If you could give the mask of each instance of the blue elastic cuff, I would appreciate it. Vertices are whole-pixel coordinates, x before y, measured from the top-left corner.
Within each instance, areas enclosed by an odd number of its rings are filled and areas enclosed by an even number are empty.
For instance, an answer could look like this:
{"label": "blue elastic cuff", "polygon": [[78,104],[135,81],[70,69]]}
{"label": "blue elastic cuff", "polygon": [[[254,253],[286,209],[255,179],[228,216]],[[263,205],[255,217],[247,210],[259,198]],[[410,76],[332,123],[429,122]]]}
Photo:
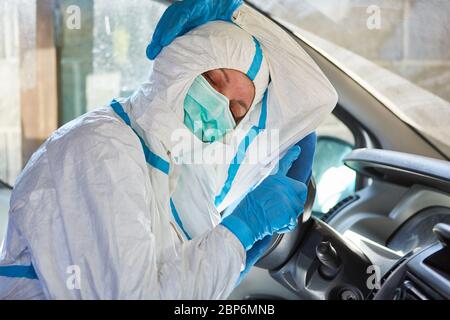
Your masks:
{"label": "blue elastic cuff", "polygon": [[25,278],[35,280],[33,279],[38,279],[38,277],[32,264],[28,265],[30,266],[22,265],[14,265],[0,266],[0,277],[17,278]]}
{"label": "blue elastic cuff", "polygon": [[253,235],[253,231],[239,218],[231,214],[224,219],[221,224],[231,231],[239,240],[243,246],[246,251],[247,251],[254,245],[255,239]]}

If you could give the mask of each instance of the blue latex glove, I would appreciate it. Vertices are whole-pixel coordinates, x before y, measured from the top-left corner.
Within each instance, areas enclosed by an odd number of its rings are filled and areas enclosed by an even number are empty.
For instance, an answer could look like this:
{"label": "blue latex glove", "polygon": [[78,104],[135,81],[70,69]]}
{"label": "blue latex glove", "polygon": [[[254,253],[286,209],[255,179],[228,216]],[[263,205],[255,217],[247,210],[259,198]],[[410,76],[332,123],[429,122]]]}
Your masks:
{"label": "blue latex glove", "polygon": [[[287,175],[294,179],[302,182],[308,184],[312,174],[312,168],[317,140],[317,136],[315,131],[296,144],[301,148],[301,155],[293,164]],[[237,285],[243,280],[250,270],[262,256],[266,251],[273,237],[271,236],[266,236],[265,238],[256,242],[251,249],[247,252],[245,269],[241,273]]]}
{"label": "blue latex glove", "polygon": [[300,147],[302,151],[300,156],[293,164],[287,175],[287,176],[304,183],[307,185],[308,184],[312,174],[312,168],[316,146],[317,140],[317,136],[315,131],[304,138],[299,142],[296,145]]}
{"label": "blue latex glove", "polygon": [[243,3],[243,0],[186,0],[175,2],[167,8],[157,25],[151,42],[147,49],[147,57],[152,60],[155,59],[163,48],[168,45],[176,38],[183,35],[191,30],[208,22],[216,20],[231,21],[232,15],[237,8]]}
{"label": "blue latex glove", "polygon": [[247,250],[246,259],[246,264],[245,268],[241,273],[239,278],[235,286],[239,285],[242,280],[243,280],[250,270],[258,261],[266,251],[270,244],[272,240],[273,236],[267,236],[264,238],[256,242],[248,252]]}
{"label": "blue latex glove", "polygon": [[250,249],[256,241],[260,240],[269,235],[282,231],[287,231],[292,230],[296,227],[298,216],[302,213],[307,194],[307,188],[305,184],[288,177],[286,175],[295,160],[299,157],[301,149],[297,146],[293,146],[288,152],[284,158],[280,161],[277,173],[268,177],[254,190],[247,195],[230,215],[224,218],[221,224],[228,228],[239,239],[246,251]]}

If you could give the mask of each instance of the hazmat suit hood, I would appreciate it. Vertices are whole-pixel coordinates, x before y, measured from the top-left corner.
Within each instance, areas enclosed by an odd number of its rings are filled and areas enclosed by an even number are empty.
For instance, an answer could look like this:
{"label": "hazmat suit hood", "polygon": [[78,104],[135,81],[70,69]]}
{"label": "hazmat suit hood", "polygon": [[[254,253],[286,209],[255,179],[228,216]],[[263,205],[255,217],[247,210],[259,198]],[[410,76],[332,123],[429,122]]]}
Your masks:
{"label": "hazmat suit hood", "polygon": [[[169,175],[172,199],[179,209],[180,218],[186,221],[188,233],[195,236],[218,224],[221,218],[220,213],[229,206],[240,199],[274,170],[280,157],[292,146],[314,130],[336,105],[337,95],[333,87],[317,65],[293,38],[271,21],[250,7],[243,5],[233,15],[233,23],[214,21],[199,27],[176,39],[160,53],[154,63],[149,82],[141,87],[131,99],[128,108],[137,125],[137,129],[147,141],[158,140],[163,146],[163,155],[171,163]],[[184,99],[195,78],[205,72],[220,68],[235,69],[248,75],[255,85],[255,99],[245,118],[223,139],[210,144],[201,142],[184,124]],[[200,219],[190,212],[198,212],[205,219]]]}
{"label": "hazmat suit hood", "polygon": [[[255,97],[249,111],[246,116],[239,124],[236,129],[242,129],[256,124],[258,118],[250,115],[256,113],[269,83],[269,67],[258,42],[247,32],[235,25],[227,22],[217,21],[202,26],[177,39],[165,49],[161,53],[155,60],[148,84],[144,85],[134,99],[145,99],[145,103],[139,102],[133,104],[133,113],[138,123],[145,132],[150,132],[161,140],[168,150],[172,150],[179,141],[174,137],[174,133],[188,130],[184,124],[184,101],[188,91],[196,77],[210,70],[224,68],[237,70],[249,76],[255,87]],[[196,145],[201,144],[191,133],[183,132],[191,137]]]}

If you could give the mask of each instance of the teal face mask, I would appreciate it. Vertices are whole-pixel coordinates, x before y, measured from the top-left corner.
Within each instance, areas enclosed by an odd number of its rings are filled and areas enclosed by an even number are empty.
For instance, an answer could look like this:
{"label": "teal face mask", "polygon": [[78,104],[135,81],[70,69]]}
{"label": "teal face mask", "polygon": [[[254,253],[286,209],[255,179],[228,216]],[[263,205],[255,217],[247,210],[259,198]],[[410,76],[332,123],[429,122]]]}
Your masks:
{"label": "teal face mask", "polygon": [[188,92],[184,102],[184,108],[185,114],[184,119],[184,123],[201,141],[210,143],[216,141],[225,135],[229,130],[233,130],[237,125],[230,111],[228,98],[216,91],[201,74],[195,80]]}

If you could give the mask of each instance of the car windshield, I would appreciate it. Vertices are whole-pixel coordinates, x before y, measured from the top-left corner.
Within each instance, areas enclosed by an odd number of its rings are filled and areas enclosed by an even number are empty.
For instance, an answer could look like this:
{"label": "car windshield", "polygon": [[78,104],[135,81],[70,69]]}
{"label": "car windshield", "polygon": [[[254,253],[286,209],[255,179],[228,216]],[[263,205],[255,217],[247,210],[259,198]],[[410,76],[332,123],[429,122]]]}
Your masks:
{"label": "car windshield", "polygon": [[319,0],[293,0],[261,1],[252,0],[249,2],[265,12],[319,52],[362,85],[401,119],[418,130],[436,146],[448,155],[450,148],[450,128],[447,122],[450,117],[450,1],[388,0],[371,1],[345,0],[341,1]]}

